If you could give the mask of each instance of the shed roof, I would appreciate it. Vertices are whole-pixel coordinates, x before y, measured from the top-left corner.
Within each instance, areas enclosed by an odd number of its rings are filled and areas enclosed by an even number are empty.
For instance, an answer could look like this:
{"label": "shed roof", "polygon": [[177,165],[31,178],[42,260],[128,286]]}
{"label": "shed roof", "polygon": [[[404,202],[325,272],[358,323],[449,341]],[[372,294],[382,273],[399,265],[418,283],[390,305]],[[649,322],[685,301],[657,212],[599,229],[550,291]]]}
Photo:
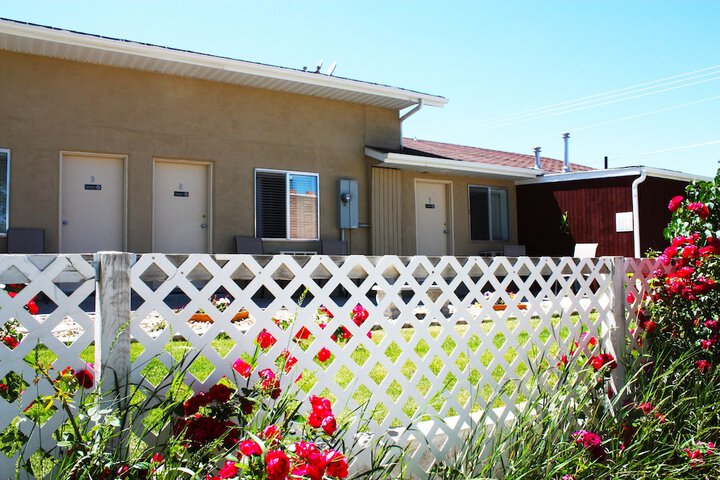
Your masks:
{"label": "shed roof", "polygon": [[[511,167],[532,169],[535,165],[535,159],[534,155],[516,153],[433,141],[403,138],[403,153],[411,155],[431,156],[462,161]],[[562,172],[564,161],[546,157],[541,157],[541,169],[546,173]],[[592,171],[591,167],[570,162],[570,171]]]}
{"label": "shed roof", "polygon": [[222,57],[150,44],[95,35],[0,18],[0,49],[10,51],[130,69],[140,70],[266,89],[327,98],[399,110],[422,102],[427,106],[443,106],[448,100],[443,97],[401,88],[302,70]]}

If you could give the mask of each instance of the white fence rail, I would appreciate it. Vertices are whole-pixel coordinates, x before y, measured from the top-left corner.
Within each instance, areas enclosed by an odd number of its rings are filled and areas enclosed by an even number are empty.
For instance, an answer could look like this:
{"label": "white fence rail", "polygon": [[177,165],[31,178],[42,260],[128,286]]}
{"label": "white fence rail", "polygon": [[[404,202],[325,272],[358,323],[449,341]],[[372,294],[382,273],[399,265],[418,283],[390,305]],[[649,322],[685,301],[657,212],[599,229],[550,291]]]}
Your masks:
{"label": "white fence rail", "polygon": [[[337,408],[354,408],[367,401],[376,410],[370,427],[378,434],[423,418],[425,429],[413,430],[396,429],[398,442],[413,444],[409,460],[412,475],[420,477],[433,462],[444,458],[463,441],[463,433],[477,412],[494,406],[488,417],[498,423],[512,417],[517,405],[530,395],[528,361],[543,354],[554,357],[569,350],[576,340],[585,348],[584,333],[600,338],[600,348],[621,355],[626,343],[625,286],[640,300],[646,283],[643,275],[658,267],[650,260],[547,258],[304,256],[184,255],[99,253],[94,256],[66,255],[0,255],[0,282],[27,285],[13,298],[0,292],[0,326],[15,318],[27,334],[13,350],[0,344],[0,380],[10,372],[34,379],[34,372],[25,359],[39,343],[53,353],[55,368],[84,368],[81,352],[95,345],[95,369],[104,374],[111,370],[122,375],[128,371],[130,383],[150,382],[142,374],[148,362],[162,362],[168,369],[174,362],[169,346],[181,336],[214,368],[205,378],[196,378],[190,368],[184,381],[197,391],[205,391],[224,376],[231,376],[233,360],[254,350],[256,337],[264,329],[278,340],[261,358],[262,367],[274,367],[274,360],[287,348],[298,360],[289,382],[302,372],[303,380],[298,384],[305,392],[330,396]],[[20,430],[31,438],[26,447],[10,458],[0,453],[0,477],[7,478],[22,453],[56,446],[52,434],[64,421],[59,409],[40,431],[31,429],[30,422],[20,422]],[[50,393],[51,386],[41,382],[28,388],[17,406],[0,398],[0,432],[10,427],[35,397]],[[357,304],[368,311],[368,319],[359,326],[349,319]],[[32,316],[23,306],[40,293],[41,313]],[[302,349],[292,340],[303,326],[311,335]],[[211,317],[212,323],[198,324],[190,319],[200,309]],[[345,343],[334,341],[332,333],[345,326],[350,336]],[[221,313],[210,299],[219,296],[228,298],[230,304]],[[296,320],[286,330],[272,319],[281,317]],[[140,343],[142,352],[131,359],[130,342]],[[323,363],[316,357],[323,347],[333,354]],[[248,313],[248,319],[232,321],[241,310]],[[322,307],[334,316],[317,317]],[[632,326],[634,312],[626,318]],[[453,418],[444,423],[434,418]]]}

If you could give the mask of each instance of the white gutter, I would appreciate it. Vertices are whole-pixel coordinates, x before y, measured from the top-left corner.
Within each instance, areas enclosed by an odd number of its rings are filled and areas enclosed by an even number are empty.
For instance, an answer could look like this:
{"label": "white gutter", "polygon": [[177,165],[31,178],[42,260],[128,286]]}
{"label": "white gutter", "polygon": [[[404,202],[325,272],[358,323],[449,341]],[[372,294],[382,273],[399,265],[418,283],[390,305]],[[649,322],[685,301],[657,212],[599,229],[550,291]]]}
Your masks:
{"label": "white gutter", "polygon": [[640,222],[639,199],[638,186],[646,180],[647,176],[646,168],[641,168],[639,177],[633,181],[632,186],[633,223],[634,249],[634,258],[641,258],[640,231]]}
{"label": "white gutter", "polygon": [[402,169],[426,170],[439,170],[461,174],[478,174],[517,178],[534,178],[543,173],[531,168],[512,167],[458,160],[404,154],[389,152],[382,152],[366,146],[365,155],[380,161],[386,166],[390,166]]}
{"label": "white gutter", "polygon": [[647,167],[621,167],[604,170],[578,171],[566,173],[553,173],[542,176],[534,180],[523,180],[518,182],[517,185],[540,183],[549,183],[598,179],[639,175],[641,174],[641,170],[645,170],[650,177],[688,182],[697,181],[711,181],[712,177],[691,174],[669,170]]}

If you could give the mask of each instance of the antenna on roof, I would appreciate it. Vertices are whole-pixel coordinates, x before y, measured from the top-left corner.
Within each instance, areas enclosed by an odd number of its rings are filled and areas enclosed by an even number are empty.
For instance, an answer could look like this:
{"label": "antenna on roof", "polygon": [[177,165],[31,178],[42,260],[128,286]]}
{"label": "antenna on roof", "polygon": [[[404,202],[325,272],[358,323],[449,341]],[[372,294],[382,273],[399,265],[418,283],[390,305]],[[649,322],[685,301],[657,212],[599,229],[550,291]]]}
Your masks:
{"label": "antenna on roof", "polygon": [[332,76],[335,69],[336,69],[338,61],[332,61],[325,73],[329,76]]}
{"label": "antenna on roof", "polygon": [[315,73],[320,73],[320,71],[323,65],[323,61],[321,58],[318,63],[316,67]]}

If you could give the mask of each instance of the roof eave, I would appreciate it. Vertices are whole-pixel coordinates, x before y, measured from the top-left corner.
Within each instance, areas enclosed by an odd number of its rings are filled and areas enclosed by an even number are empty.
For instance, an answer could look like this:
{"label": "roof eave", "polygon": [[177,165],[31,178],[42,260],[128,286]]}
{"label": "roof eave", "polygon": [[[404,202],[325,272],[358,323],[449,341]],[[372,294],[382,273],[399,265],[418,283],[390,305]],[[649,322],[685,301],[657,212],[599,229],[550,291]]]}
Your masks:
{"label": "roof eave", "polygon": [[518,185],[565,182],[598,179],[621,177],[626,176],[638,176],[644,171],[652,177],[688,182],[696,181],[708,181],[713,179],[709,177],[650,167],[637,166],[639,167],[623,167],[601,170],[584,171],[548,174],[543,176],[532,179],[521,180],[515,183]]}
{"label": "roof eave", "polygon": [[407,170],[417,170],[438,173],[490,177],[512,180],[529,179],[534,178],[542,174],[540,170],[516,167],[512,167],[450,159],[403,154],[391,152],[383,152],[366,146],[365,154],[370,157],[381,162],[380,166],[384,166]]}
{"label": "roof eave", "polygon": [[[446,98],[405,89],[299,70],[238,60],[109,38],[5,20],[0,20],[0,39],[0,44],[7,50],[63,58],[67,58],[60,53],[59,47],[75,48],[75,58],[68,59],[117,66],[97,60],[98,53],[111,53],[132,59],[142,58],[203,69],[209,69],[243,76],[265,78],[279,83],[277,90],[290,90],[293,85],[304,85],[315,89],[315,95],[333,98],[333,90],[339,98],[343,92],[350,92],[361,95],[367,95],[366,102],[354,100],[358,103],[385,103],[399,110],[418,103],[422,100],[423,104],[429,106],[442,107],[448,102]],[[11,43],[11,36],[32,40],[34,51],[28,52],[7,48]],[[149,71],[174,70],[158,64],[156,69],[148,68]],[[185,76],[194,76],[192,72],[188,72]],[[208,75],[201,76],[198,72],[198,78],[204,78]]]}

